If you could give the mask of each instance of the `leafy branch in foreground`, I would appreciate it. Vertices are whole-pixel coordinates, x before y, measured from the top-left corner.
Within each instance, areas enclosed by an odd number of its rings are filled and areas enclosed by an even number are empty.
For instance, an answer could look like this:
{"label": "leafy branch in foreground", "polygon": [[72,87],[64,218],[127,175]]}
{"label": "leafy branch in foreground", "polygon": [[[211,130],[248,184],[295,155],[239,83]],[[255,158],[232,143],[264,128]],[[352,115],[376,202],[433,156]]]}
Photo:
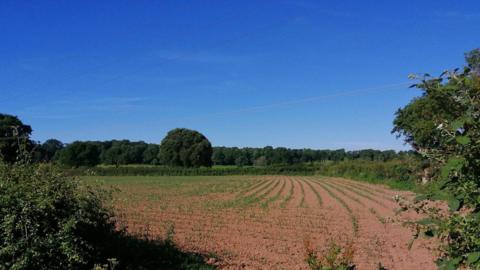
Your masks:
{"label": "leafy branch in foreground", "polygon": [[479,58],[480,48],[466,54],[467,66],[462,69],[444,72],[436,79],[427,74],[417,84],[413,85],[423,91],[423,95],[413,100],[404,108],[399,110],[396,115],[394,132],[405,137],[408,142],[429,161],[436,170],[435,180],[440,183],[441,191],[423,195],[417,198],[418,203],[414,207],[418,210],[427,206],[420,202],[425,199],[445,198],[451,211],[446,214],[441,211],[428,210],[430,218],[418,222],[418,228],[426,234],[439,237],[446,244],[442,249],[442,256],[437,262],[440,269],[455,269],[462,266],[476,269],[480,269],[480,63]]}

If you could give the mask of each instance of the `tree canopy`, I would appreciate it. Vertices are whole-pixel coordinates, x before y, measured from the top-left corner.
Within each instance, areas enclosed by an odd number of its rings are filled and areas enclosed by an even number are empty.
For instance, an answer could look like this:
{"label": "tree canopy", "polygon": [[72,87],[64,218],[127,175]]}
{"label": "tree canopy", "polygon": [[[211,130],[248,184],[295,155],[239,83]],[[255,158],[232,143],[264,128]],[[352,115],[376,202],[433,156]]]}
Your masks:
{"label": "tree canopy", "polygon": [[86,166],[94,166],[100,163],[99,157],[101,152],[100,147],[98,143],[84,142],[77,141],[70,144],[61,151],[59,153],[58,160],[61,164],[73,167]]}
{"label": "tree canopy", "polygon": [[212,154],[213,150],[210,142],[204,135],[196,131],[182,128],[178,128],[168,132],[167,136],[162,141],[160,147],[160,157],[162,164],[173,166],[191,167],[212,166]]}
{"label": "tree canopy", "polygon": [[[20,149],[20,145],[30,146],[31,146],[30,137],[32,129],[29,125],[26,125],[16,116],[5,114],[0,114],[0,159],[8,163],[14,163],[17,159],[18,152]],[[19,141],[23,142],[19,145]]]}

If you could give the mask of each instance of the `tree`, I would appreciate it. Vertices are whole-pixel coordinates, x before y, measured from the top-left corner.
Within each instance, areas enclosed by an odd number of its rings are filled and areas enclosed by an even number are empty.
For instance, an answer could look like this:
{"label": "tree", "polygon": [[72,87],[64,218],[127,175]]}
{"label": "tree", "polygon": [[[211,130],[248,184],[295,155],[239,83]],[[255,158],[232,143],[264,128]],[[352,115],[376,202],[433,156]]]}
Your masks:
{"label": "tree", "polygon": [[213,149],[212,160],[213,164],[218,165],[226,165],[225,162],[225,160],[224,147],[216,147]]}
{"label": "tree", "polygon": [[155,144],[149,144],[143,153],[143,163],[145,164],[149,164],[154,165],[159,163],[158,154],[159,156],[159,146]]}
{"label": "tree", "polygon": [[99,160],[100,152],[100,147],[99,143],[93,142],[84,142],[76,141],[70,144],[69,144],[63,149],[59,153],[58,159],[59,163],[64,165],[73,167],[86,166],[94,166],[99,164],[100,158]]}
{"label": "tree", "polygon": [[[23,124],[21,120],[16,116],[5,114],[0,114],[0,159],[8,163],[12,163],[17,160],[18,152],[20,149],[20,145],[24,145],[27,147],[31,147],[32,144],[29,138],[31,134],[32,130],[30,126]],[[19,146],[19,142],[21,143]]]}
{"label": "tree", "polygon": [[[451,212],[450,216],[435,215],[435,211],[429,211],[433,216],[419,225],[426,232],[437,236],[446,241],[446,245],[442,250],[443,257],[438,261],[439,269],[480,269],[480,131],[480,75],[478,71],[480,50],[478,49],[466,54],[467,66],[461,70],[447,71],[437,78],[432,78],[427,73],[415,86],[423,91],[423,95],[415,99],[396,113],[394,133],[405,136],[407,142],[411,144],[418,152],[436,164],[439,168],[439,172],[435,180],[439,182],[447,199]],[[422,196],[426,198],[435,198],[439,195],[435,193]]]}
{"label": "tree", "polygon": [[265,157],[266,156],[261,156],[257,158],[256,158],[254,162],[254,166],[265,166],[267,165],[267,161]]}
{"label": "tree", "polygon": [[48,162],[52,161],[57,152],[64,148],[64,144],[60,141],[55,139],[50,139],[46,141],[40,146],[41,150],[42,160]]}
{"label": "tree", "polygon": [[169,131],[167,135],[162,141],[160,147],[160,152],[159,156],[161,159],[162,164],[173,166],[193,167],[208,166],[208,167],[212,166],[212,154],[213,150],[211,144],[206,137],[197,131],[180,128]]}

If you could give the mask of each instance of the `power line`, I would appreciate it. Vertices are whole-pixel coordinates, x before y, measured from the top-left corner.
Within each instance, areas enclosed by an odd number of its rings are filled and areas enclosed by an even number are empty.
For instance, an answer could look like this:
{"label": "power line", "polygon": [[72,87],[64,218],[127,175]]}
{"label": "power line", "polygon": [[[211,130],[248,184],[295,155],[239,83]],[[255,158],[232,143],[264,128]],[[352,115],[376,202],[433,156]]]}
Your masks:
{"label": "power line", "polygon": [[351,90],[341,91],[337,91],[333,94],[314,96],[306,98],[299,99],[281,102],[248,107],[243,108],[235,110],[216,113],[201,115],[193,117],[181,118],[182,119],[196,119],[208,117],[215,117],[228,115],[246,112],[251,112],[264,110],[273,108],[290,106],[295,105],[314,102],[317,101],[330,98],[334,98],[344,96],[375,93],[388,91],[391,90],[396,90],[411,85],[411,82],[402,82],[404,83],[389,84],[380,86],[365,88]]}
{"label": "power line", "polygon": [[[160,120],[155,123],[143,121],[136,121],[134,125],[141,125],[147,123],[150,125],[156,124],[164,122],[201,119],[213,117],[219,117],[241,113],[250,112],[256,112],[264,110],[292,106],[306,103],[310,103],[327,99],[332,98],[365,95],[384,92],[401,89],[404,89],[412,83],[410,82],[404,82],[402,83],[388,84],[379,86],[349,90],[340,91],[336,91],[332,94],[315,96],[276,103],[272,103],[256,106],[241,108],[236,110],[192,116],[193,117],[185,117],[173,119]],[[95,131],[95,129],[89,128],[88,130],[90,133]],[[110,128],[107,126],[102,126],[102,128]]]}

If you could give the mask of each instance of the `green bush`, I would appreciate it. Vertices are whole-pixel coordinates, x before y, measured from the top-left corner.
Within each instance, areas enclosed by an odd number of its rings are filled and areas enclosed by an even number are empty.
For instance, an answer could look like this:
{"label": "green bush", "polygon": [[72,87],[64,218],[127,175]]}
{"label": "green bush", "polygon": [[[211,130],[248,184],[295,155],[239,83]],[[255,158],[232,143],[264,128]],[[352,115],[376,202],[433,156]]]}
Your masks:
{"label": "green bush", "polygon": [[0,269],[83,269],[103,259],[103,255],[107,252],[105,245],[115,230],[115,224],[112,218],[112,213],[103,205],[104,193],[88,187],[82,186],[72,179],[67,178],[60,172],[52,166],[10,165],[0,165]]}
{"label": "green bush", "polygon": [[415,188],[416,184],[416,175],[419,170],[421,164],[414,160],[394,160],[385,162],[377,161],[355,160],[351,160],[349,161],[345,161],[325,163],[318,165],[316,173],[320,175],[342,177],[379,184],[385,184],[393,188],[411,190]]}
{"label": "green bush", "polygon": [[428,199],[437,199],[441,196],[446,198],[450,211],[448,215],[442,213],[439,209],[434,210],[425,209],[426,204],[420,203],[417,211],[421,210],[429,213],[429,218],[417,223],[417,231],[422,231],[428,236],[435,236],[441,239],[444,244],[440,251],[441,257],[437,262],[440,269],[480,269],[480,112],[480,48],[467,53],[465,59],[467,65],[461,69],[443,72],[439,77],[432,77],[428,74],[413,77],[419,80],[414,86],[422,90],[422,95],[414,99],[408,104],[397,112],[394,131],[398,135],[402,136],[421,154],[440,170],[434,178],[440,188],[440,192],[430,192],[417,197],[417,201]]}

